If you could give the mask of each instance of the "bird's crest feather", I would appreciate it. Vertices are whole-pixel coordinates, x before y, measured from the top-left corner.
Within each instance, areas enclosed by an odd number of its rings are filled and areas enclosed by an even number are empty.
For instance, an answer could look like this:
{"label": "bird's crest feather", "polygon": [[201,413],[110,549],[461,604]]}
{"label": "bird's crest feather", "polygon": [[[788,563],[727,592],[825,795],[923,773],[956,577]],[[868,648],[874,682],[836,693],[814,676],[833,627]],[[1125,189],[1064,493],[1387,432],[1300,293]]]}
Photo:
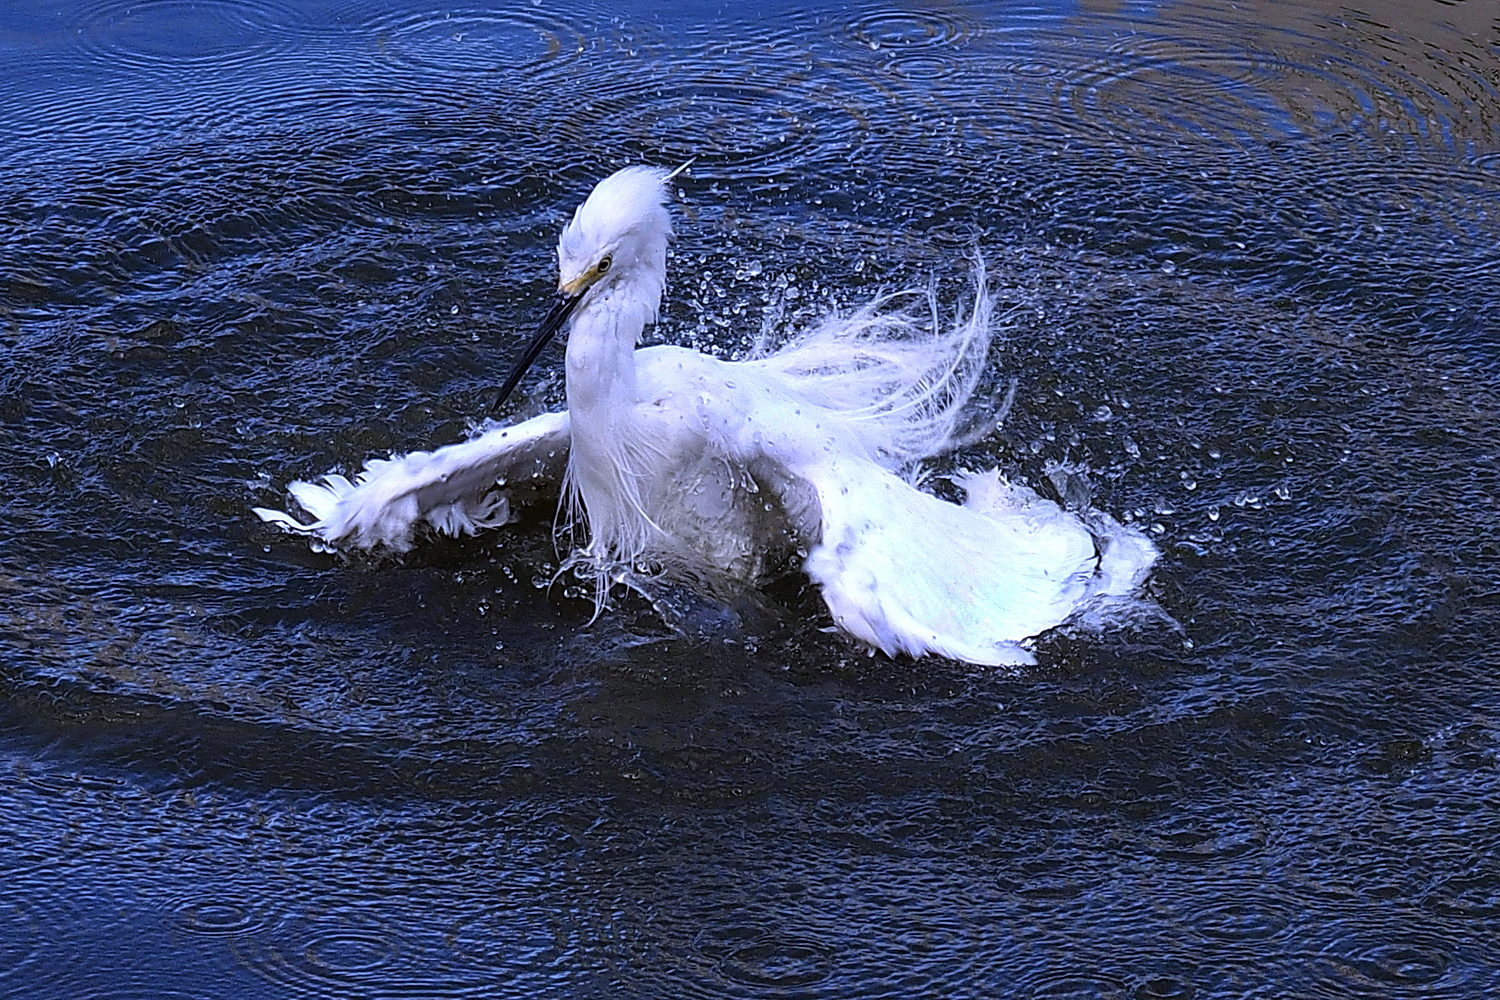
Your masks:
{"label": "bird's crest feather", "polygon": [[559,243],[559,255],[565,275],[573,269],[569,265],[584,266],[606,248],[613,248],[635,234],[648,247],[660,244],[664,253],[665,243],[671,232],[670,217],[665,207],[667,171],[659,168],[637,165],[622,169],[599,182],[563,230]]}

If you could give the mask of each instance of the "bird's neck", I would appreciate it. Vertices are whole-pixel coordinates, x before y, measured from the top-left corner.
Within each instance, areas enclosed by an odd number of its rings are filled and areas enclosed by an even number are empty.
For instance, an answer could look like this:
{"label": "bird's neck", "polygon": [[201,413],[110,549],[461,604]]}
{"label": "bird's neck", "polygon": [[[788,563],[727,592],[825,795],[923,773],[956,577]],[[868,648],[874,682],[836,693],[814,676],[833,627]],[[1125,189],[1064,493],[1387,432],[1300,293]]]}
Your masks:
{"label": "bird's neck", "polygon": [[571,435],[568,474],[569,505],[586,514],[590,535],[590,552],[599,567],[616,562],[630,564],[652,547],[660,534],[651,517],[649,498],[642,496],[642,486],[653,483],[652,468],[660,455],[639,420],[635,345],[653,310],[626,294],[589,301],[575,313],[566,352],[566,383]]}
{"label": "bird's neck", "polygon": [[646,322],[654,319],[654,309],[635,297],[606,290],[606,294],[588,303],[574,315],[566,351],[566,391],[569,411],[576,430],[581,423],[585,430],[596,428],[607,433],[633,410],[637,397],[637,381],[634,351]]}

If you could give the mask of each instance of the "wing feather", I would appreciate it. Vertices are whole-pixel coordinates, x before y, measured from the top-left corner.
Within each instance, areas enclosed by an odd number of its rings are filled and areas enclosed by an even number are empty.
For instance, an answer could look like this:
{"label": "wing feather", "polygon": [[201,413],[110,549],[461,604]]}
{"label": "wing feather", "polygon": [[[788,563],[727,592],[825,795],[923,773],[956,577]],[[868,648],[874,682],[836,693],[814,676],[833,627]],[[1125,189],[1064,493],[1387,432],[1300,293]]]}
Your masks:
{"label": "wing feather", "polygon": [[534,479],[559,479],[565,465],[570,441],[568,414],[550,412],[513,426],[494,428],[470,440],[436,449],[370,460],[354,481],[332,472],[317,482],[298,481],[289,485],[291,496],[313,520],[307,523],[289,513],[267,508],[253,508],[256,515],[289,531],[312,536],[320,547],[328,549],[386,549],[400,553],[412,548],[414,530],[424,522],[445,535],[471,534],[507,523],[510,517],[508,496],[496,486]]}
{"label": "wing feather", "polygon": [[1021,486],[1005,484],[994,471],[959,483],[971,487],[970,503],[960,506],[925,493],[871,462],[841,460],[799,467],[788,481],[800,480],[815,491],[821,511],[821,540],[810,550],[804,569],[818,586],[838,626],[889,655],[934,653],[978,664],[1002,665],[1034,662],[1020,642],[1058,625],[1097,597],[1122,596],[1140,582],[1156,554],[1144,537],[1110,520],[1091,528],[1078,517]]}

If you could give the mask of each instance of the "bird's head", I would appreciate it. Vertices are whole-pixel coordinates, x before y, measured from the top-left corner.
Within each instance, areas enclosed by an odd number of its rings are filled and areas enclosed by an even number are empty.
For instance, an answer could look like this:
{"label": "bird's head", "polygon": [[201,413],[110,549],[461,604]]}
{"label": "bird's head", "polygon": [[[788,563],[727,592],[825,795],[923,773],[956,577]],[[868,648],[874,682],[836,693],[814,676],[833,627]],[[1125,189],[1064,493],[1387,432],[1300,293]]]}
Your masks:
{"label": "bird's head", "polygon": [[665,205],[667,171],[645,166],[633,166],[622,169],[599,182],[561,233],[558,249],[559,267],[559,293],[566,298],[581,297],[596,287],[619,282],[629,282],[637,294],[648,301],[654,315],[665,281],[666,249],[671,233],[671,221]]}
{"label": "bird's head", "polygon": [[558,296],[498,393],[490,412],[495,413],[531,364],[576,308],[610,291],[618,293],[646,319],[654,319],[665,284],[667,243],[671,235],[671,220],[665,205],[666,183],[676,173],[645,166],[629,166],[600,181],[563,230],[558,244],[559,274]]}

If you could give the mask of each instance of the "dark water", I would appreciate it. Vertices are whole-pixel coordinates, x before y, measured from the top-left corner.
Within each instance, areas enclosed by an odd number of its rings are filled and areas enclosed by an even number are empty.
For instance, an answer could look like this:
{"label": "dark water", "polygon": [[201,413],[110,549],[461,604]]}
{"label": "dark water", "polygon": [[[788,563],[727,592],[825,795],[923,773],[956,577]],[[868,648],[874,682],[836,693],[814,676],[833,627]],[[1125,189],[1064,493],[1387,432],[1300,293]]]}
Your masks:
{"label": "dark water", "polygon": [[[21,2],[0,23],[0,994],[15,997],[1475,997],[1500,989],[1500,605],[1496,446],[1500,363],[1500,25],[1494,5],[1427,2],[796,5],[430,7],[236,0]],[[690,158],[661,339],[730,354],[773,326],[931,274],[957,294],[971,247],[981,247],[1019,310],[991,386],[1018,385],[1014,415],[998,437],[960,457],[1042,483],[1048,461],[1086,465],[1100,507],[1149,526],[1164,553],[1151,593],[1175,621],[1042,637],[1038,666],[1016,673],[867,657],[827,629],[817,596],[788,580],[765,611],[679,597],[675,631],[631,596],[597,621],[567,581],[544,588],[556,563],[546,510],[505,535],[425,546],[403,564],[333,561],[257,523],[248,507],[280,502],[288,480],[461,436],[541,308],[557,225],[598,176],[631,161],[674,165]],[[560,399],[559,354],[530,385],[532,407]]]}

